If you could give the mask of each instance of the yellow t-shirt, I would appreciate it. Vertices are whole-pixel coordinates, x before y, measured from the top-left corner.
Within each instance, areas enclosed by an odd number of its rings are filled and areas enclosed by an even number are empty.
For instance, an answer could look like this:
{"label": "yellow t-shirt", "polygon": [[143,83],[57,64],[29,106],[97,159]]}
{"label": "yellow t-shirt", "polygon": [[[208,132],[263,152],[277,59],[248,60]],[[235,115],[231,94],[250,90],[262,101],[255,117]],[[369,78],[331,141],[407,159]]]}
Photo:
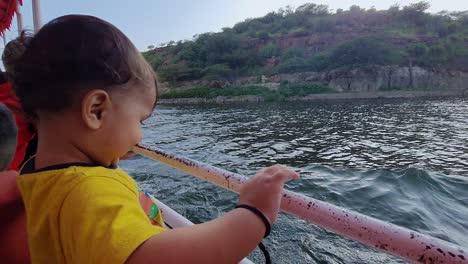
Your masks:
{"label": "yellow t-shirt", "polygon": [[134,250],[145,241],[158,233],[163,232],[164,228],[152,225],[149,219],[139,204],[139,196],[135,181],[119,168],[110,168],[70,164],[66,165],[54,166],[18,177],[18,183],[26,208],[29,243],[32,263],[124,263]]}

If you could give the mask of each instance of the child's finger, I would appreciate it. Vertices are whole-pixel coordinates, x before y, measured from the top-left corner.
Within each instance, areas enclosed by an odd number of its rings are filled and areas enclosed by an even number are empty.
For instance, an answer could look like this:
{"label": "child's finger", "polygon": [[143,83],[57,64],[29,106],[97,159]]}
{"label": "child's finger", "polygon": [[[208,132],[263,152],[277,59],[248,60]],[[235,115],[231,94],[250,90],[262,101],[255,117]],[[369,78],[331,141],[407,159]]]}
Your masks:
{"label": "child's finger", "polygon": [[259,171],[262,173],[272,175],[276,173],[276,172],[284,167],[285,167],[285,166],[278,164],[271,166],[263,169]]}
{"label": "child's finger", "polygon": [[285,166],[284,166],[280,168],[276,171],[276,172],[272,174],[272,180],[276,182],[280,182],[283,183],[289,180],[297,179],[299,178],[299,174]]}

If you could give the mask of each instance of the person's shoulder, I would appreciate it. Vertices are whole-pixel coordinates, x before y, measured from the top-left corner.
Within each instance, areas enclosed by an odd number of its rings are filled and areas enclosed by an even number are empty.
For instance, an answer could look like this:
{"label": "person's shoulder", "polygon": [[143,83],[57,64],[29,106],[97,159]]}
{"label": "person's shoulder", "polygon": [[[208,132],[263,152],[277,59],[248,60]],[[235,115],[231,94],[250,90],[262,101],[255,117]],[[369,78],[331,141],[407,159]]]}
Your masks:
{"label": "person's shoulder", "polygon": [[[36,186],[41,185],[60,185],[62,190],[68,189],[72,189],[78,185],[84,184],[89,186],[89,183],[99,183],[104,185],[107,183],[117,183],[132,190],[136,189],[136,183],[131,177],[122,170],[118,168],[109,168],[97,166],[87,166],[80,164],[67,164],[66,167],[63,165],[50,166],[44,169],[34,170],[27,170],[27,168],[23,168],[18,181],[20,185],[32,185]],[[25,167],[29,164],[26,163]]]}
{"label": "person's shoulder", "polygon": [[118,167],[114,168],[110,168],[97,166],[98,167],[88,167],[90,168],[82,167],[77,167],[73,168],[74,172],[77,173],[83,174],[81,181],[82,184],[87,184],[94,183],[100,185],[106,185],[107,183],[111,185],[115,185],[129,189],[133,193],[137,193],[137,185],[135,181],[124,171]]}
{"label": "person's shoulder", "polygon": [[125,173],[117,169],[107,169],[103,167],[94,167],[86,169],[81,167],[82,168],[70,168],[70,170],[76,170],[75,173],[79,173],[76,178],[77,179],[71,187],[70,185],[66,193],[63,208],[67,208],[73,210],[94,210],[98,208],[109,208],[117,205],[122,206],[131,203],[137,203],[138,199],[138,192],[136,183]]}

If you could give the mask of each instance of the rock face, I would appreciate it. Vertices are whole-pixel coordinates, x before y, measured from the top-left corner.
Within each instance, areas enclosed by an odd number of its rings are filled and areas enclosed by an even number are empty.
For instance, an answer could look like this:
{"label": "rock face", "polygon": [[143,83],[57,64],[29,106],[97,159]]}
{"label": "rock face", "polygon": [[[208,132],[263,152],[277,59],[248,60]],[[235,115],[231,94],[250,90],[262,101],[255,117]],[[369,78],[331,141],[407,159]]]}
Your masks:
{"label": "rock face", "polygon": [[374,67],[365,69],[360,68],[347,71],[341,70],[334,70],[321,75],[317,81],[330,87],[340,91],[365,92],[369,92],[387,90],[393,88],[412,88],[424,90],[456,90],[468,88],[468,74],[467,72],[429,71],[419,67],[402,67],[387,66],[383,67]]}
{"label": "rock face", "polygon": [[162,93],[170,91],[183,90],[199,87],[221,88],[228,87],[237,87],[255,85],[260,85],[262,81],[261,76],[260,78],[256,76],[246,77],[239,78],[232,80],[197,80],[191,81],[179,82],[175,84],[171,84],[167,82],[162,83],[160,89]]}
{"label": "rock face", "polygon": [[411,67],[389,66],[370,66],[365,68],[341,69],[324,72],[306,72],[287,74],[280,74],[267,77],[263,76],[245,77],[232,80],[202,80],[183,82],[177,84],[170,88],[168,83],[162,83],[162,91],[190,89],[196,87],[211,87],[220,88],[232,86],[236,87],[254,85],[267,87],[271,89],[277,89],[282,81],[287,81],[290,83],[299,83],[308,82],[321,84],[343,92],[369,92],[382,91],[395,88],[406,89],[431,90],[463,90],[468,89],[468,72],[454,71],[433,71],[415,66]]}

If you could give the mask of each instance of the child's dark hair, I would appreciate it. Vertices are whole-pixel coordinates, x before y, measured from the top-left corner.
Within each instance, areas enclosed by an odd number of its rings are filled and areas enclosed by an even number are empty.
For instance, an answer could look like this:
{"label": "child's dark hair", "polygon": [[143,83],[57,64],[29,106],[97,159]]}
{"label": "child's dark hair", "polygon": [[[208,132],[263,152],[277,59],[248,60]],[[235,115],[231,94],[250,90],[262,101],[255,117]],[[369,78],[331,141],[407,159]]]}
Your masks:
{"label": "child's dark hair", "polygon": [[14,79],[16,65],[28,46],[33,37],[30,33],[26,31],[22,31],[18,37],[7,44],[2,54],[2,59],[5,69],[7,77],[11,80]]}
{"label": "child's dark hair", "polygon": [[6,169],[12,160],[15,153],[16,147],[17,133],[17,129],[15,121],[13,114],[4,104],[0,103],[0,172]]}
{"label": "child's dark hair", "polygon": [[24,112],[31,117],[36,118],[38,111],[58,112],[75,103],[84,93],[93,88],[109,90],[127,89],[133,84],[141,84],[146,85],[150,79],[157,92],[157,84],[156,77],[152,69],[141,54],[126,36],[121,31],[111,24],[96,17],[81,15],[67,15],[55,19],[46,24],[34,37],[29,44],[27,49],[18,63],[14,80],[15,89],[23,107]]}

